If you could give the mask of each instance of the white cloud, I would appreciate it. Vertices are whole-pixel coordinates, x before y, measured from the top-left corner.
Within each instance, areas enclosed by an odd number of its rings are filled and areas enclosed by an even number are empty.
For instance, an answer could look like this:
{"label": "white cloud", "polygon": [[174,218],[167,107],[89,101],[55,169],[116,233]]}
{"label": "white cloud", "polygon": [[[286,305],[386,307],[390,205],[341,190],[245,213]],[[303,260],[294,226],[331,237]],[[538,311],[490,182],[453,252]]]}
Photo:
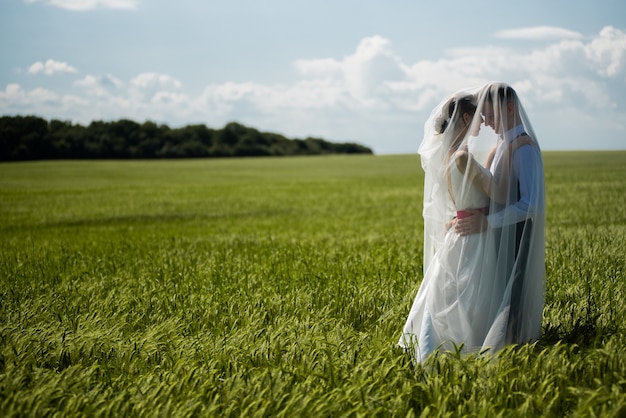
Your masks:
{"label": "white cloud", "polygon": [[[365,37],[352,52],[342,57],[326,57],[294,61],[299,77],[294,83],[272,84],[249,82],[210,84],[200,92],[186,91],[183,83],[171,75],[147,72],[123,81],[111,75],[98,76],[88,75],[74,83],[76,91],[71,95],[59,95],[43,89],[25,91],[17,84],[9,84],[0,94],[0,110],[10,113],[26,108],[49,117],[80,118],[82,122],[98,119],[132,118],[139,121],[149,119],[175,125],[205,123],[211,126],[222,126],[229,121],[236,120],[262,129],[282,132],[290,136],[321,136],[329,139],[358,141],[374,147],[377,152],[413,152],[418,146],[424,120],[434,105],[452,91],[494,80],[509,82],[517,89],[540,137],[547,138],[546,149],[556,146],[576,147],[593,136],[595,142],[587,147],[607,147],[611,138],[623,138],[626,134],[623,120],[626,113],[626,33],[613,27],[608,27],[588,39],[565,39],[513,49],[489,46],[447,50],[440,59],[405,62],[394,50],[390,41],[379,36]],[[602,120],[602,139],[592,135],[593,130],[577,121]],[[585,138],[562,144],[558,138],[578,138],[585,131]],[[570,124],[564,123],[570,116],[577,119]]]}
{"label": "white cloud", "polygon": [[[402,145],[407,139],[418,142],[422,124],[431,108],[446,95],[459,88],[479,85],[492,79],[510,82],[520,93],[530,114],[535,115],[547,138],[554,144],[565,132],[575,138],[576,133],[561,125],[559,132],[550,132],[555,129],[553,121],[562,121],[566,115],[600,114],[613,123],[602,128],[606,131],[613,129],[616,135],[624,131],[620,121],[626,113],[623,97],[626,93],[623,82],[626,78],[626,33],[617,29],[608,27],[586,41],[573,33],[553,31],[561,34],[559,39],[539,47],[509,49],[491,46],[447,50],[445,58],[407,63],[393,51],[390,41],[378,36],[363,39],[352,53],[340,59],[327,57],[311,60],[299,60],[294,64],[302,79],[291,85],[261,85],[253,83],[228,83],[210,87],[205,91],[202,106],[208,115],[219,113],[223,120],[238,118],[264,126],[279,124],[283,130],[299,135],[311,133],[338,139],[343,138],[356,139],[374,145],[377,150],[389,150]],[[610,80],[623,81],[615,89]],[[550,31],[535,31],[545,38]],[[383,126],[382,131],[375,130],[376,125]],[[570,142],[575,148],[581,144]]]}
{"label": "white cloud", "polygon": [[58,105],[60,97],[57,93],[43,88],[36,88],[30,91],[25,91],[20,85],[12,83],[7,85],[4,91],[0,91],[0,112],[5,113],[13,113],[17,111],[25,111],[25,113],[39,113],[40,109],[45,109],[49,110]]}
{"label": "white cloud", "polygon": [[185,106],[189,101],[189,97],[185,94],[180,93],[166,92],[162,91],[155,94],[151,100],[152,103],[156,105],[171,106]]}
{"label": "white cloud", "polygon": [[609,26],[602,29],[598,37],[595,37],[589,44],[585,46],[585,54],[587,58],[597,65],[597,70],[600,75],[612,77],[624,72],[626,64],[626,33],[615,28]]}
{"label": "white cloud", "polygon": [[73,11],[86,11],[100,8],[105,9],[133,10],[137,8],[139,0],[24,0],[28,3],[44,2],[50,5]]}
{"label": "white cloud", "polygon": [[48,59],[45,63],[40,61],[34,63],[28,68],[27,72],[30,74],[35,74],[42,73],[46,75],[52,75],[60,73],[76,73],[77,69],[71,66],[65,62],[61,62],[50,59]]}
{"label": "white cloud", "polygon": [[[304,77],[312,77],[316,79],[325,79],[326,87],[331,87],[335,90],[345,90],[339,94],[335,91],[334,96],[345,98],[343,93],[348,94],[353,100],[354,104],[370,108],[387,107],[385,98],[391,90],[389,83],[403,80],[405,76],[405,66],[401,59],[393,52],[390,41],[380,36],[373,36],[362,39],[354,53],[345,57],[341,60],[329,58],[310,60],[300,60],[295,63],[296,67]],[[301,84],[300,87],[307,88],[311,84]],[[308,90],[305,95],[310,97]]]}
{"label": "white cloud", "polygon": [[77,86],[88,88],[95,88],[97,87],[102,88],[121,87],[124,83],[120,80],[113,76],[109,74],[100,76],[87,75],[82,79],[75,82]]}
{"label": "white cloud", "polygon": [[131,85],[135,87],[142,88],[152,88],[156,87],[163,88],[179,88],[183,85],[181,82],[166,74],[161,74],[153,72],[149,72],[145,73],[142,73],[137,76],[131,80]]}
{"label": "white cloud", "polygon": [[74,85],[86,91],[89,95],[96,96],[109,96],[116,93],[116,91],[124,87],[124,83],[113,75],[109,74],[98,76],[88,75],[81,79],[74,82]]}
{"label": "white cloud", "polygon": [[512,29],[502,30],[495,33],[495,37],[505,39],[534,40],[550,40],[573,39],[582,39],[583,35],[577,32],[558,27],[546,26],[537,26],[535,27],[531,27]]}
{"label": "white cloud", "polygon": [[331,58],[324,58],[326,59],[297,60],[294,64],[299,73],[304,76],[323,77],[341,77],[343,71],[341,62]]}
{"label": "white cloud", "polygon": [[163,103],[163,97],[174,97],[176,92],[182,87],[182,83],[178,80],[169,75],[152,72],[146,72],[138,75],[132,79],[129,84],[129,93],[132,101],[140,103]]}

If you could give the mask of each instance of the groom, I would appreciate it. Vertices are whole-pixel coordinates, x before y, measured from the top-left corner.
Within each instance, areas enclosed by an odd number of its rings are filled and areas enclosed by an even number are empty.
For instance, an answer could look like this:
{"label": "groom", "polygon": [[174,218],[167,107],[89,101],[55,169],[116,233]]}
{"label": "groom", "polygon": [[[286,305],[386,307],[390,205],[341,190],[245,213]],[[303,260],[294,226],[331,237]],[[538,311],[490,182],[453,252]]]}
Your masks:
{"label": "groom", "polygon": [[[493,232],[497,253],[496,270],[511,296],[504,302],[510,304],[506,334],[506,343],[519,344],[538,338],[541,330],[541,320],[544,300],[545,278],[545,200],[543,166],[540,150],[532,133],[532,129],[513,88],[503,83],[494,83],[484,87],[479,102],[485,125],[490,127],[499,135],[499,141],[489,167],[492,174],[491,211],[488,216],[479,211],[472,211],[473,215],[456,221],[455,231],[462,236],[485,231],[490,228]],[[520,146],[515,145],[516,140],[524,144]]]}

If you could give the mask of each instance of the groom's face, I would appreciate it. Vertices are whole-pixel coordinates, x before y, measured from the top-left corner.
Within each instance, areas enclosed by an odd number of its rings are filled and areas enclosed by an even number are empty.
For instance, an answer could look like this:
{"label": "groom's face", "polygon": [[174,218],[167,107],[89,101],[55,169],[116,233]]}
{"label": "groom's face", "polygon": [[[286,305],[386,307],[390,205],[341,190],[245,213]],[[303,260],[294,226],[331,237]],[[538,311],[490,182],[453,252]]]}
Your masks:
{"label": "groom's face", "polygon": [[499,125],[496,121],[497,119],[494,114],[493,105],[487,102],[481,112],[483,116],[485,125],[490,127],[497,133],[498,133]]}

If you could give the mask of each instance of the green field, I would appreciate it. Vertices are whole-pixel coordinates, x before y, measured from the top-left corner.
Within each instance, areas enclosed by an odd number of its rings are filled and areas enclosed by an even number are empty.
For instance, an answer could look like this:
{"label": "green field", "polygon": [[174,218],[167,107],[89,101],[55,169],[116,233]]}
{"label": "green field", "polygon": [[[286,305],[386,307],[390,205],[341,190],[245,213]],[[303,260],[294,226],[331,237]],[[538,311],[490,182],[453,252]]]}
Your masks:
{"label": "green field", "polygon": [[422,277],[422,175],[418,155],[140,161],[75,161],[0,164],[0,416],[16,416],[217,416],[353,417],[366,416],[626,416],[626,151],[614,152],[544,153],[548,205],[546,262],[547,284],[542,338],[535,344],[504,349],[498,356],[461,356],[451,353],[434,356],[424,365],[416,365],[395,345]]}

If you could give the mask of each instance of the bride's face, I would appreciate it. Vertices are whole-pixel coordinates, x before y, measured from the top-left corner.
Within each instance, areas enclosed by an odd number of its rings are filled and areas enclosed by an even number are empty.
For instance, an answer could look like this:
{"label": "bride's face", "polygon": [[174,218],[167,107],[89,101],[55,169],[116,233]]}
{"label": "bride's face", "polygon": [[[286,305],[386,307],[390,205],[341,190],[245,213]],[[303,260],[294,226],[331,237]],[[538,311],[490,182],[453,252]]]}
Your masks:
{"label": "bride's face", "polygon": [[477,112],[473,117],[471,121],[471,125],[469,129],[469,136],[474,136],[474,137],[479,135],[482,124],[484,121],[483,116],[479,113],[481,112]]}

